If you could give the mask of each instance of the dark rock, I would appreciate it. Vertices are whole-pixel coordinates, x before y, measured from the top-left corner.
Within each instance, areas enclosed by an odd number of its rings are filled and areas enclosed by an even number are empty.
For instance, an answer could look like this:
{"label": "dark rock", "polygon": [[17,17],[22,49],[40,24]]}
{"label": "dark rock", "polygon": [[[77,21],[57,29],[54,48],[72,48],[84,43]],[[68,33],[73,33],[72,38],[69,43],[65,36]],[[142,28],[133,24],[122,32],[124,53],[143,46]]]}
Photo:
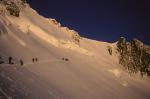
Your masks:
{"label": "dark rock", "polygon": [[20,0],[24,3],[27,3],[27,1],[25,0]]}
{"label": "dark rock", "polygon": [[117,44],[117,48],[119,49],[117,49],[120,54],[119,59],[119,63],[125,67],[125,68],[129,70],[130,73],[135,73],[140,72],[142,76],[145,75],[150,76],[150,47],[145,45],[140,41],[138,39],[134,39],[130,42],[126,42],[125,38],[121,37],[118,42]]}
{"label": "dark rock", "polygon": [[10,5],[5,8],[9,11],[10,15],[12,15],[18,17],[19,17],[20,11],[19,7],[14,3],[11,3]]}
{"label": "dark rock", "polygon": [[73,35],[72,33],[72,38],[73,38],[75,42],[79,44],[81,39],[80,35],[78,34],[79,33],[73,30],[72,31]]}
{"label": "dark rock", "polygon": [[0,4],[5,6],[6,10],[8,11],[10,15],[14,16],[19,17],[20,13],[22,7],[25,7],[25,4],[28,2],[25,0],[0,0]]}
{"label": "dark rock", "polygon": [[112,47],[108,46],[108,51],[111,56],[112,54]]}

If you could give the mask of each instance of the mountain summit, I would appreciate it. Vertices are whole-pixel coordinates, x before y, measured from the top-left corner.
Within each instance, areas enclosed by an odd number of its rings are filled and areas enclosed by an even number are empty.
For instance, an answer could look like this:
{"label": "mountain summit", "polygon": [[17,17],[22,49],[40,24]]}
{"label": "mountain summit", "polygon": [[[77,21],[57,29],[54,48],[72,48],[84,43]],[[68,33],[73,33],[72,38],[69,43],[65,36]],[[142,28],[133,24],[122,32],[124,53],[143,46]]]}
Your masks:
{"label": "mountain summit", "polygon": [[88,39],[80,36],[78,32],[63,26],[58,22],[54,19],[49,18],[45,18],[40,15],[27,4],[25,0],[0,0],[0,99],[122,99],[122,97],[126,97],[129,99],[149,99],[150,97],[150,48],[148,45],[145,45],[140,41],[136,39],[128,43],[125,38],[121,37],[118,41],[114,43],[110,43]]}

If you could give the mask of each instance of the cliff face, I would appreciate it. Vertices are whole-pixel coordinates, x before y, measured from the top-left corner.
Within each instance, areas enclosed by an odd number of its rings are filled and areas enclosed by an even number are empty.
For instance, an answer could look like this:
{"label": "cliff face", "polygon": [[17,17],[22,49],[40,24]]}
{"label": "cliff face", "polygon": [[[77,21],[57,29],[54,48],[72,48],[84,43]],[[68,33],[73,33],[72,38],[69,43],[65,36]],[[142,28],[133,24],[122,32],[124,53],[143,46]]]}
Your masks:
{"label": "cliff face", "polygon": [[20,11],[23,7],[24,5],[25,7],[26,1],[27,0],[0,0],[0,11],[1,13],[5,13],[6,15],[7,12],[11,15],[18,17],[19,17],[20,13]]}
{"label": "cliff face", "polygon": [[119,63],[124,66],[127,70],[129,70],[130,73],[135,73],[140,72],[142,77],[144,75],[150,76],[150,47],[146,45],[145,45],[140,41],[136,39],[134,39],[130,42],[126,42],[126,39],[123,37],[121,37],[118,42],[117,45],[117,49],[120,54],[119,59]]}

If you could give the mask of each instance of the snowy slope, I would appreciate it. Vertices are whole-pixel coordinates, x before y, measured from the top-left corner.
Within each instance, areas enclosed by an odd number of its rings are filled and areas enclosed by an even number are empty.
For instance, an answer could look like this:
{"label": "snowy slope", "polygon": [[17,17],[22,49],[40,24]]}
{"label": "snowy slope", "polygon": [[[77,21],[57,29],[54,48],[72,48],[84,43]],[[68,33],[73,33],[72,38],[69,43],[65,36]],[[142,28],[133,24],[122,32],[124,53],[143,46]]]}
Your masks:
{"label": "snowy slope", "polygon": [[[111,43],[104,42],[92,40],[86,38],[82,38],[78,44],[71,36],[76,32],[60,25],[61,24],[52,19],[48,19],[41,16],[38,13],[28,6],[22,9],[19,17],[12,16],[8,14],[4,15],[0,15],[0,55],[7,63],[9,55],[13,57],[15,61],[15,65],[0,64],[0,98],[5,97],[9,99],[122,99],[126,98],[131,99],[150,99],[150,80],[147,78],[142,78],[138,75],[131,76],[122,69],[118,62],[118,56],[116,50],[116,43],[111,44]],[[113,55],[111,56],[108,52],[108,46],[111,46],[113,49]],[[32,59],[33,57],[38,57],[38,62],[33,64]],[[24,66],[19,66],[19,61],[21,58],[24,62]],[[63,61],[62,58],[68,58],[70,61]]]}

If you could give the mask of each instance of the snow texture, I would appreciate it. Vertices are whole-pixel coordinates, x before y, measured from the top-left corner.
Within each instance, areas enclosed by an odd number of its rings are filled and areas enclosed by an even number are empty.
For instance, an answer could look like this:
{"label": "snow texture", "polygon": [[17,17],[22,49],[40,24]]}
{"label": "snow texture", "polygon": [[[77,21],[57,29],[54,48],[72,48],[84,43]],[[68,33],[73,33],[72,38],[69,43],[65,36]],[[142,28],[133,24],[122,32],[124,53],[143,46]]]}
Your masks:
{"label": "snow texture", "polygon": [[[19,17],[8,15],[0,15],[0,61],[4,61],[6,63],[0,64],[0,99],[121,99],[125,98],[132,99],[150,99],[150,79],[146,77],[142,78],[138,75],[130,75],[122,69],[118,62],[118,54],[116,51],[116,43],[110,43],[92,40],[85,38],[80,39],[79,43],[75,42],[72,36],[76,32],[66,27],[61,26],[61,24],[55,20],[42,17],[34,10],[28,6],[21,10],[21,12]],[[14,64],[8,64],[8,58],[9,56],[13,57]],[[112,55],[109,54],[108,49],[109,45],[112,49]],[[24,65],[21,67],[19,59],[23,60]],[[38,57],[38,59],[36,62],[31,59]]]}

